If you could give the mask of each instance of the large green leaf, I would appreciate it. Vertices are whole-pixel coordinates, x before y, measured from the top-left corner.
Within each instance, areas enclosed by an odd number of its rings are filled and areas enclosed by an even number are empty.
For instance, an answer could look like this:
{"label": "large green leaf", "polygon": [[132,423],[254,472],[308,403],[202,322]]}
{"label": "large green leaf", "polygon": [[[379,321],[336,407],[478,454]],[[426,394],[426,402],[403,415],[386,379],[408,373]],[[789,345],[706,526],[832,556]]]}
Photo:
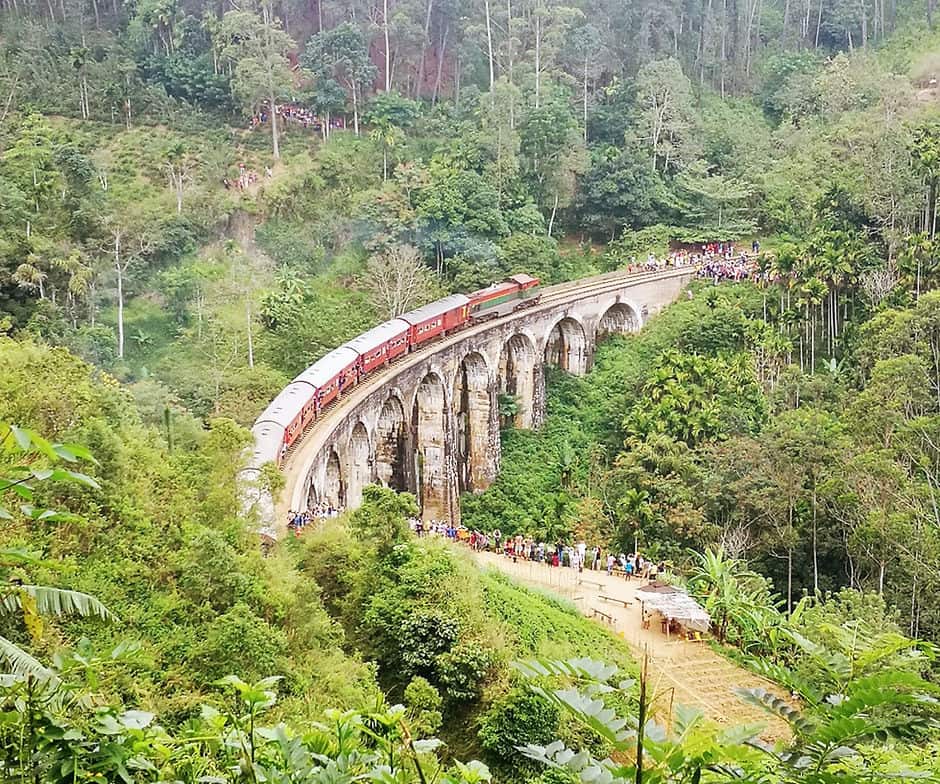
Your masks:
{"label": "large green leaf", "polygon": [[76,615],[84,617],[96,617],[106,620],[116,620],[116,616],[101,602],[94,597],[81,592],[35,585],[17,586],[17,590],[6,593],[0,599],[0,611],[4,614],[13,614],[23,609],[20,591],[35,599],[37,611],[43,615],[57,616]]}

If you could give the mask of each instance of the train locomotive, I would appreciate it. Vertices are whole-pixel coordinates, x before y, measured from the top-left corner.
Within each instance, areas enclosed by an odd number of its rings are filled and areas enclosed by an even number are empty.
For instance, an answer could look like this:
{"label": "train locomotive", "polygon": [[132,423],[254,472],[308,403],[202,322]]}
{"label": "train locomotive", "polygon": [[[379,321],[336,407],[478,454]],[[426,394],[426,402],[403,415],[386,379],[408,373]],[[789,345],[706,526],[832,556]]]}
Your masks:
{"label": "train locomotive", "polygon": [[503,316],[538,303],[540,298],[539,279],[525,274],[519,274],[468,295],[454,294],[380,324],[330,352],[302,372],[278,394],[256,421],[252,429],[255,445],[249,467],[258,468],[268,462],[281,463],[288,450],[331,403],[370,374],[428,342],[455,332],[468,326]]}

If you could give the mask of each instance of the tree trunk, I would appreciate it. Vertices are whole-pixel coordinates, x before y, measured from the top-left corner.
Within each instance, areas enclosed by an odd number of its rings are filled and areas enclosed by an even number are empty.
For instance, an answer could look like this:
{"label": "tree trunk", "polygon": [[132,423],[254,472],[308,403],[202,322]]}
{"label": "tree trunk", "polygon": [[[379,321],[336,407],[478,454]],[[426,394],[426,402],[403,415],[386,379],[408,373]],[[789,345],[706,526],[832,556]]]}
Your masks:
{"label": "tree trunk", "polygon": [[719,67],[720,81],[720,94],[723,100],[726,97],[725,92],[725,65],[727,61],[726,45],[727,31],[727,20],[728,16],[727,9],[727,0],[723,0],[720,45],[721,54]]}
{"label": "tree trunk", "polygon": [[430,29],[433,6],[433,0],[428,0],[426,12],[424,31],[424,35],[422,40],[417,79],[414,92],[415,99],[419,99],[423,88],[427,50],[430,43]]}
{"label": "tree trunk", "polygon": [[275,161],[280,160],[279,143],[279,139],[277,123],[277,115],[275,99],[273,92],[272,91],[270,99],[270,108],[271,126],[273,153],[273,157]]}
{"label": "tree trunk", "polygon": [[582,108],[583,130],[583,138],[586,145],[588,141],[588,71],[589,59],[586,52],[585,57],[583,75],[583,104]]}
{"label": "tree trunk", "polygon": [[818,545],[817,516],[817,498],[815,484],[815,478],[812,499],[812,540],[813,562],[814,593],[818,593],[819,589]]}
{"label": "tree trunk", "polygon": [[813,314],[810,321],[810,357],[811,355],[810,364],[810,372],[815,373],[815,314]]}
{"label": "tree trunk", "polygon": [[[512,29],[512,13],[511,0],[507,0],[507,41],[508,73],[508,80],[511,86],[514,82],[514,49]],[[514,96],[511,90],[509,93],[510,103],[510,128],[514,130],[515,126]]]}
{"label": "tree trunk", "polygon": [[821,27],[821,21],[823,10],[823,0],[819,0],[819,3],[816,28],[814,42],[814,49],[818,50],[819,46],[819,39]]}
{"label": "tree trunk", "polygon": [[389,38],[388,11],[388,0],[383,0],[383,32],[385,51],[385,93],[390,92],[391,78],[391,54]]}
{"label": "tree trunk", "polygon": [[536,27],[535,38],[535,66],[534,105],[537,110],[540,106],[540,85],[541,63],[541,16],[536,9],[536,14],[535,23]]}
{"label": "tree trunk", "polygon": [[124,359],[125,336],[124,333],[124,306],[123,277],[124,269],[121,259],[121,235],[117,232],[114,236],[114,261],[117,278],[117,316],[118,344],[117,359]]}
{"label": "tree trunk", "polygon": [[436,105],[439,95],[442,81],[444,60],[446,51],[446,44],[449,26],[445,25],[441,38],[441,46],[438,57],[437,71],[432,99],[432,104]]}
{"label": "tree trunk", "polygon": [[250,294],[246,298],[246,313],[247,335],[248,361],[248,367],[254,369],[253,337],[252,322],[252,315]]}
{"label": "tree trunk", "polygon": [[360,134],[358,103],[358,98],[357,94],[358,90],[358,84],[354,81],[352,85],[353,114],[354,116],[354,131],[357,138]]}
{"label": "tree trunk", "polygon": [[787,610],[788,616],[792,614],[793,606],[792,598],[793,594],[793,552],[792,541],[793,519],[793,505],[792,500],[788,504],[788,534],[787,557]]}
{"label": "tree trunk", "polygon": [[485,0],[484,4],[485,10],[485,18],[487,41],[489,72],[489,84],[491,96],[491,100],[494,100],[493,93],[495,82],[495,75],[494,56],[492,36],[490,4],[489,0]]}
{"label": "tree trunk", "polygon": [[556,216],[559,200],[559,196],[557,192],[556,192],[554,197],[554,201],[549,223],[548,227],[547,236],[551,237]]}

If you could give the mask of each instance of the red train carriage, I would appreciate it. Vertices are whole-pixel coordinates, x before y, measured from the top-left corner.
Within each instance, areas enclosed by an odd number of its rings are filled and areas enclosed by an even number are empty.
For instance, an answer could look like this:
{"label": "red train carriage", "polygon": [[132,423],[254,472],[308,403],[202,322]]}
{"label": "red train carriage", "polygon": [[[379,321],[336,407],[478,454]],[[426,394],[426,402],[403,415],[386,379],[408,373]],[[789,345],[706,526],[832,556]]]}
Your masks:
{"label": "red train carriage", "polygon": [[277,457],[279,461],[282,451],[291,445],[302,433],[307,423],[304,418],[304,410],[309,406],[316,392],[307,384],[292,382],[279,393],[255,422],[259,425],[263,423],[273,425],[282,431]]}
{"label": "red train carriage", "polygon": [[401,319],[393,319],[369,330],[345,344],[359,355],[358,371],[360,376],[367,374],[375,368],[383,365],[393,360],[408,350],[408,334],[411,324]]}
{"label": "red train carriage", "polygon": [[469,316],[469,305],[470,301],[465,295],[455,294],[442,299],[402,315],[398,318],[410,324],[408,345],[412,349],[437,336],[454,330],[466,324]]}
{"label": "red train carriage", "polygon": [[296,377],[294,381],[308,384],[316,390],[316,403],[315,414],[319,415],[320,410],[327,405],[345,390],[358,382],[357,366],[360,355],[344,345],[330,352]]}

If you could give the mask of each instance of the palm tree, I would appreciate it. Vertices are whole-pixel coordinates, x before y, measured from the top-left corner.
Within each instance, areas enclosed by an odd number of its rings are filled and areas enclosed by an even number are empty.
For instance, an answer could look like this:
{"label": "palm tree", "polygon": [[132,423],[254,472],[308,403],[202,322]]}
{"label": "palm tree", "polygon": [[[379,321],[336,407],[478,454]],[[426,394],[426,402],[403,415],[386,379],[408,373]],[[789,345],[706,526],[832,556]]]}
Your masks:
{"label": "palm tree", "polygon": [[19,288],[32,292],[38,292],[40,299],[45,299],[44,283],[47,277],[47,273],[40,268],[38,264],[38,259],[30,253],[29,260],[19,265],[13,273],[12,278]]}
{"label": "palm tree", "polygon": [[826,284],[820,278],[813,276],[801,287],[801,297],[810,329],[810,334],[809,338],[811,359],[810,360],[810,371],[815,372],[815,345],[816,341],[815,322],[815,309],[820,307],[828,291]]}
{"label": "palm tree", "polygon": [[655,516],[648,491],[629,488],[617,504],[618,516],[622,521],[631,525],[634,535],[634,553],[638,552],[638,543],[640,530],[654,522]]}

